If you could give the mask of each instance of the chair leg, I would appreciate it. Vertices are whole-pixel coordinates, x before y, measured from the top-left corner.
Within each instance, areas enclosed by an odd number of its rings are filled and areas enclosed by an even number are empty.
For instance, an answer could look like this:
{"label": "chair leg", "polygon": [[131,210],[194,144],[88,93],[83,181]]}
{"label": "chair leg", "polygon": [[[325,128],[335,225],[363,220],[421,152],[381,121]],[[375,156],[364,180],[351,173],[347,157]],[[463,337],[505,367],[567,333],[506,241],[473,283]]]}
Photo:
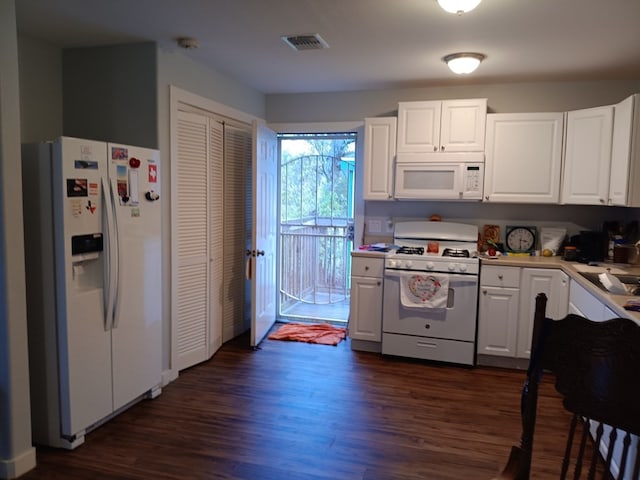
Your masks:
{"label": "chair leg", "polygon": [[530,454],[521,448],[519,447],[513,446],[511,450],[507,464],[501,473],[493,480],[529,480],[530,460]]}

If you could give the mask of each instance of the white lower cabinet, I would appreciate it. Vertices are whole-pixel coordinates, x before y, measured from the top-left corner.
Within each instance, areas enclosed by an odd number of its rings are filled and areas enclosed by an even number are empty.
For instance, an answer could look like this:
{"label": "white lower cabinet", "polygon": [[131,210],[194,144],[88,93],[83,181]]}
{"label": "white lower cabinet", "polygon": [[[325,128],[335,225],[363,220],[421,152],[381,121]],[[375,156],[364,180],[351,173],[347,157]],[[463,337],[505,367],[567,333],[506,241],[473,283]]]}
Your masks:
{"label": "white lower cabinet", "polygon": [[349,334],[352,340],[352,348],[359,349],[357,341],[376,342],[381,342],[382,328],[382,312],[384,259],[380,257],[369,257],[353,256],[352,261],[351,292],[350,303]]}
{"label": "white lower cabinet", "polygon": [[533,327],[533,320],[535,309],[535,298],[540,293],[544,293],[547,297],[545,315],[550,318],[559,319],[563,318],[568,314],[569,292],[569,276],[562,271],[555,269],[529,268],[523,268],[521,275],[521,299],[519,315],[519,330],[516,356],[520,358],[529,358]]}
{"label": "white lower cabinet", "polygon": [[481,270],[477,354],[518,358],[529,358],[535,305],[535,298],[538,293],[545,293],[548,299],[546,315],[552,318],[562,318],[568,313],[569,278],[565,273],[557,269],[528,268],[495,266],[483,266]]}
{"label": "white lower cabinet", "polygon": [[481,271],[480,282],[478,340],[477,353],[481,354],[510,357],[515,357],[516,349],[519,303],[520,290],[519,285],[519,268],[507,267],[483,267]]}
{"label": "white lower cabinet", "polygon": [[572,280],[570,285],[569,308],[569,313],[577,314],[594,321],[602,321],[618,317],[618,315],[576,281]]}

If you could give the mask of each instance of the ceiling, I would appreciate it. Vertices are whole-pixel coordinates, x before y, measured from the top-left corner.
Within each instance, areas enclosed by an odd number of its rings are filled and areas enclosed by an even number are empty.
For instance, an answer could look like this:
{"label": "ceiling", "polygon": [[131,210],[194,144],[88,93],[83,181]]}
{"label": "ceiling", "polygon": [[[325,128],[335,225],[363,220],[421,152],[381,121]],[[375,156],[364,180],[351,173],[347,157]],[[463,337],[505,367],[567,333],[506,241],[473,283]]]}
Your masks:
{"label": "ceiling", "polygon": [[[459,16],[443,12],[433,0],[16,0],[18,32],[63,47],[95,46],[154,40],[164,50],[181,52],[250,87],[267,94],[343,91],[480,83],[622,79],[640,79],[640,0],[485,0],[472,12]],[[475,73],[462,77],[450,73],[441,59],[444,55],[458,51],[480,52],[488,56]],[[296,51],[280,40],[282,35],[318,33],[329,44],[328,50]],[[185,50],[177,46],[176,39],[185,36],[198,39],[199,49]]]}

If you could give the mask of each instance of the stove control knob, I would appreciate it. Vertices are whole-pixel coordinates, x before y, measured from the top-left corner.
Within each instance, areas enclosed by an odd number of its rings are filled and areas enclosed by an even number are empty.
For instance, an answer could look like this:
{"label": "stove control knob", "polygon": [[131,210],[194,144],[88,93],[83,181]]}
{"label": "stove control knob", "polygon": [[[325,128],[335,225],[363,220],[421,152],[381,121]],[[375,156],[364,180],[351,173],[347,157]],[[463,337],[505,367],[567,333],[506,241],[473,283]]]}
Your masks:
{"label": "stove control knob", "polygon": [[428,270],[433,270],[435,266],[433,262],[430,261],[425,264],[427,265],[425,265]]}
{"label": "stove control knob", "polygon": [[389,259],[387,263],[388,266],[392,268],[395,267],[396,267],[397,263],[396,260],[390,259]]}
{"label": "stove control knob", "polygon": [[407,268],[411,268],[413,264],[412,261],[408,260],[407,260],[405,264],[406,269]]}
{"label": "stove control knob", "polygon": [[461,272],[466,272],[467,270],[467,265],[465,264],[461,264],[460,263],[459,268]]}
{"label": "stove control knob", "polygon": [[456,268],[456,264],[452,263],[449,263],[448,266],[449,271],[454,271]]}

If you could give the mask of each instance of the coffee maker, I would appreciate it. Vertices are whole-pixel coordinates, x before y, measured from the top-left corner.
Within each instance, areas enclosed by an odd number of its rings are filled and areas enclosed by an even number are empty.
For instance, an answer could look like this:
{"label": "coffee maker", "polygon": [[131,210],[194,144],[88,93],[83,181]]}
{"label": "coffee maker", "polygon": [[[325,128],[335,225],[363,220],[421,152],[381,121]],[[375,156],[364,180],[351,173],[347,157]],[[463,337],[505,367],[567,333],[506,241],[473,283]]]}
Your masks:
{"label": "coffee maker", "polygon": [[579,262],[586,263],[603,261],[606,257],[608,242],[608,236],[605,232],[599,231],[580,231],[576,244],[578,251],[577,258]]}

